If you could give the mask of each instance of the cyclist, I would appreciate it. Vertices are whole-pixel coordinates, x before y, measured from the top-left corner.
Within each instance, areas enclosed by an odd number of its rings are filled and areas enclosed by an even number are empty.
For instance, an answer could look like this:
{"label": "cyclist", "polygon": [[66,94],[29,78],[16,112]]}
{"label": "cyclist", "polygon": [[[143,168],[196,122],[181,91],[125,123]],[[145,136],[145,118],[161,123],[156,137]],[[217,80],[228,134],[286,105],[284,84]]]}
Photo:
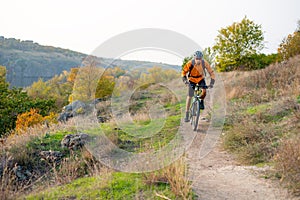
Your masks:
{"label": "cyclist", "polygon": [[201,99],[200,104],[200,109],[204,109],[204,99],[206,95],[206,88],[207,88],[205,80],[205,69],[209,72],[211,79],[209,87],[212,88],[215,82],[215,76],[214,72],[211,67],[207,61],[203,59],[203,53],[200,51],[196,51],[194,54],[194,58],[186,63],[182,71],[182,78],[183,82],[189,86],[188,89],[188,93],[186,101],[186,116],[184,120],[185,122],[189,122],[189,110],[191,102],[191,100],[194,94],[194,89],[197,83],[198,84],[199,84],[202,89],[202,94],[200,98]]}

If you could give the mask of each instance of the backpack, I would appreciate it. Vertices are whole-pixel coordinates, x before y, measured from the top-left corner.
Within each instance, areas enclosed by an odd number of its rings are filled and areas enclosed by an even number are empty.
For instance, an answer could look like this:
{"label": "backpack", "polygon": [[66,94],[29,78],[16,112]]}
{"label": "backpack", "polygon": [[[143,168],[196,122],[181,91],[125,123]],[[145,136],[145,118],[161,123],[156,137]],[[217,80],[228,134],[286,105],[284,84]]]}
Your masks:
{"label": "backpack", "polygon": [[[206,75],[206,71],[205,70],[206,66],[205,68],[205,63],[204,59],[200,60],[203,62],[201,63],[203,70],[204,74],[204,78]],[[193,58],[192,63],[189,69],[189,76],[190,78],[190,74],[192,70],[193,69],[195,64],[195,60]]]}

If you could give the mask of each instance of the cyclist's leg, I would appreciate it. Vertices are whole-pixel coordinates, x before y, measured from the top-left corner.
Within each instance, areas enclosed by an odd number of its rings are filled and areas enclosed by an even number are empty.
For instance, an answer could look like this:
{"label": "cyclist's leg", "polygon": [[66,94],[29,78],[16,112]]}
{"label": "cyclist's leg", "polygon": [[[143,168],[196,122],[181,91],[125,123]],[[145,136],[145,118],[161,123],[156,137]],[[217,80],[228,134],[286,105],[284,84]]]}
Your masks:
{"label": "cyclist's leg", "polygon": [[205,79],[202,79],[199,83],[199,84],[202,89],[202,93],[200,99],[204,100],[206,96],[206,86],[207,88],[206,84]]}
{"label": "cyclist's leg", "polygon": [[188,92],[186,102],[186,112],[188,112],[190,108],[191,102],[191,100],[194,94],[194,89],[196,84],[192,82],[191,81],[188,87]]}
{"label": "cyclist's leg", "polygon": [[188,87],[188,92],[186,100],[186,113],[185,122],[188,122],[189,120],[189,111],[191,103],[192,96],[193,98],[195,84],[191,82],[190,83]]}
{"label": "cyclist's leg", "polygon": [[207,88],[206,84],[205,79],[202,79],[199,83],[200,87],[202,88],[202,92],[200,98],[201,99],[200,104],[200,109],[204,109],[204,100],[206,96],[206,86]]}

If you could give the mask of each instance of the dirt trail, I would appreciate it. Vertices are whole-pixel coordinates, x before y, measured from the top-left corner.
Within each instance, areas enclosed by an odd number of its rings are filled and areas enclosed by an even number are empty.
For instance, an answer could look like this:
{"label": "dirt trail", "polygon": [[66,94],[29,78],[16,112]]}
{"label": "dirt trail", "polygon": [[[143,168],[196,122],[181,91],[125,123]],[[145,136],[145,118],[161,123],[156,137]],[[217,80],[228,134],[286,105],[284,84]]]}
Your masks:
{"label": "dirt trail", "polygon": [[[190,179],[192,182],[192,187],[201,200],[222,200],[226,199],[251,200],[275,200],[300,199],[295,197],[291,197],[287,191],[279,186],[279,184],[271,180],[263,179],[262,172],[267,168],[260,168],[253,166],[242,166],[238,164],[230,154],[222,150],[219,138],[216,145],[208,155],[201,159],[199,156],[199,150],[206,135],[206,129],[208,126],[208,122],[204,121],[200,121],[200,128],[195,139],[187,152]],[[186,126],[186,130],[191,130],[190,123],[183,124]]]}

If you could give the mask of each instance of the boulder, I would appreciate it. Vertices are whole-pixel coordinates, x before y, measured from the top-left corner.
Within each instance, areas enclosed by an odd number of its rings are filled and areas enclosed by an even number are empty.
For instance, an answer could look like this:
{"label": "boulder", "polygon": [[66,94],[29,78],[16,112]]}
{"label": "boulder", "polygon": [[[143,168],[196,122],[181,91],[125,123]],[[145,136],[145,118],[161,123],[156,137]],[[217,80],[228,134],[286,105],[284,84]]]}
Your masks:
{"label": "boulder", "polygon": [[69,134],[65,136],[61,142],[61,144],[63,148],[67,148],[73,150],[79,149],[83,147],[90,137],[90,136],[84,133],[78,133],[76,134]]}
{"label": "boulder", "polygon": [[80,114],[84,114],[86,112],[87,106],[84,102],[77,100],[64,107],[58,118],[58,121],[65,122],[70,118],[71,118]]}

